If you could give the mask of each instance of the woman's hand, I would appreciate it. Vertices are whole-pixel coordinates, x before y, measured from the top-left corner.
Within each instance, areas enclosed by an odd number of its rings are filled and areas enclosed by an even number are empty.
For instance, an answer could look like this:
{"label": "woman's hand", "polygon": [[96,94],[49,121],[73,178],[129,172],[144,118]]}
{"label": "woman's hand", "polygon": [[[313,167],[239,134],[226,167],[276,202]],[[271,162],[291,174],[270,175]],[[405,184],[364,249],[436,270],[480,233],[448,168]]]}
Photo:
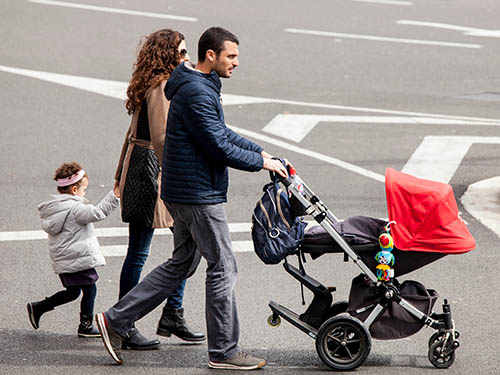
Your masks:
{"label": "woman's hand", "polygon": [[120,192],[119,181],[117,180],[115,180],[113,190],[114,195],[118,198],[120,198]]}

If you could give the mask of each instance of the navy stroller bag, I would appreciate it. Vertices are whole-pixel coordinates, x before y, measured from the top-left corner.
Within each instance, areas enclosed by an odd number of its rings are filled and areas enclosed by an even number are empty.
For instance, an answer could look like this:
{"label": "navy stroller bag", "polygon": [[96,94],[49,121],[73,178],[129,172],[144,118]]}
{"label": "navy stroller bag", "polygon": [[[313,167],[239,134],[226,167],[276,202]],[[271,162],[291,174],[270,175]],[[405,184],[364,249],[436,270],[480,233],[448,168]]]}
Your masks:
{"label": "navy stroller bag", "polygon": [[289,200],[287,195],[281,188],[278,182],[274,181],[264,186],[264,193],[261,199],[257,203],[252,216],[252,238],[255,252],[260,259],[266,264],[278,264],[285,258],[297,250],[304,235],[304,229],[307,224],[300,218],[293,215]]}

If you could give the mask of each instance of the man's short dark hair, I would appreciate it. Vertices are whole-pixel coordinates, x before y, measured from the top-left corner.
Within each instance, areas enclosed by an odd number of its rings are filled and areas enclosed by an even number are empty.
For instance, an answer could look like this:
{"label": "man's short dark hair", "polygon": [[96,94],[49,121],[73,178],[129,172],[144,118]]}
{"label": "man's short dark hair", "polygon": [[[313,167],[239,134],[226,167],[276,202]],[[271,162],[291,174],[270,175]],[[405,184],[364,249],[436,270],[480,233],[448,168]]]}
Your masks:
{"label": "man's short dark hair", "polygon": [[198,44],[198,62],[204,62],[206,55],[207,50],[212,50],[216,53],[217,57],[224,48],[224,42],[227,41],[233,42],[239,45],[239,41],[237,37],[232,33],[226,29],[221,27],[211,27],[204,32],[200,37]]}

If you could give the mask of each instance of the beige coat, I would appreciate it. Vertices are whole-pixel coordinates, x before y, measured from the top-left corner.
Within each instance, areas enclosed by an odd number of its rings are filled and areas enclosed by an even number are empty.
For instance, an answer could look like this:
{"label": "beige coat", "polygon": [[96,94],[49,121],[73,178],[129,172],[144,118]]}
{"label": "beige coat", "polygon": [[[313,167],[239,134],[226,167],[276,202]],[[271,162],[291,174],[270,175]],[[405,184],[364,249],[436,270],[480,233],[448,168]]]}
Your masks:
{"label": "beige coat", "polygon": [[[164,94],[165,80],[161,84],[154,88],[149,90],[146,97],[148,112],[149,128],[152,142],[136,139],[138,119],[140,110],[135,111],[125,138],[115,176],[115,179],[120,182],[120,194],[122,194],[126,179],[131,155],[135,144],[154,150],[161,166],[166,127],[166,123],[169,107],[169,103]],[[161,171],[158,178],[158,198],[156,204],[153,224],[153,228],[164,228],[173,226],[173,220],[160,196],[161,190]]]}

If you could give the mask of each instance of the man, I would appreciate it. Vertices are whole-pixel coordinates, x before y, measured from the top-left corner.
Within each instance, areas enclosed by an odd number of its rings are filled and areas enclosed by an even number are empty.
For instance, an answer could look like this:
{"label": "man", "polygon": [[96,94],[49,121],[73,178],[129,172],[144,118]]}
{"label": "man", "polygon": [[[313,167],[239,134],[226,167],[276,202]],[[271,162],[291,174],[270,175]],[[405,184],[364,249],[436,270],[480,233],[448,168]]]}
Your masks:
{"label": "man", "polygon": [[117,363],[122,363],[120,349],[122,339],[129,331],[134,321],[139,319],[155,308],[186,278],[197,249],[207,261],[206,284],[206,319],[210,368],[223,369],[250,370],[261,368],[266,364],[265,360],[253,357],[241,351],[239,344],[239,323],[234,290],[237,273],[236,259],[232,251],[229,229],[223,205],[227,200],[228,178],[228,167],[249,171],[269,170],[287,176],[285,167],[259,146],[226,128],[220,96],[221,83],[219,77],[230,78],[234,69],[238,66],[238,38],[229,31],[219,27],[213,27],[203,32],[198,45],[198,63],[195,67],[187,62],[178,66],[168,81],[165,92],[170,103],[163,160],[161,196],[174,219],[174,251],[171,259],[156,268],[139,284],[107,312],[95,315],[106,348]]}

